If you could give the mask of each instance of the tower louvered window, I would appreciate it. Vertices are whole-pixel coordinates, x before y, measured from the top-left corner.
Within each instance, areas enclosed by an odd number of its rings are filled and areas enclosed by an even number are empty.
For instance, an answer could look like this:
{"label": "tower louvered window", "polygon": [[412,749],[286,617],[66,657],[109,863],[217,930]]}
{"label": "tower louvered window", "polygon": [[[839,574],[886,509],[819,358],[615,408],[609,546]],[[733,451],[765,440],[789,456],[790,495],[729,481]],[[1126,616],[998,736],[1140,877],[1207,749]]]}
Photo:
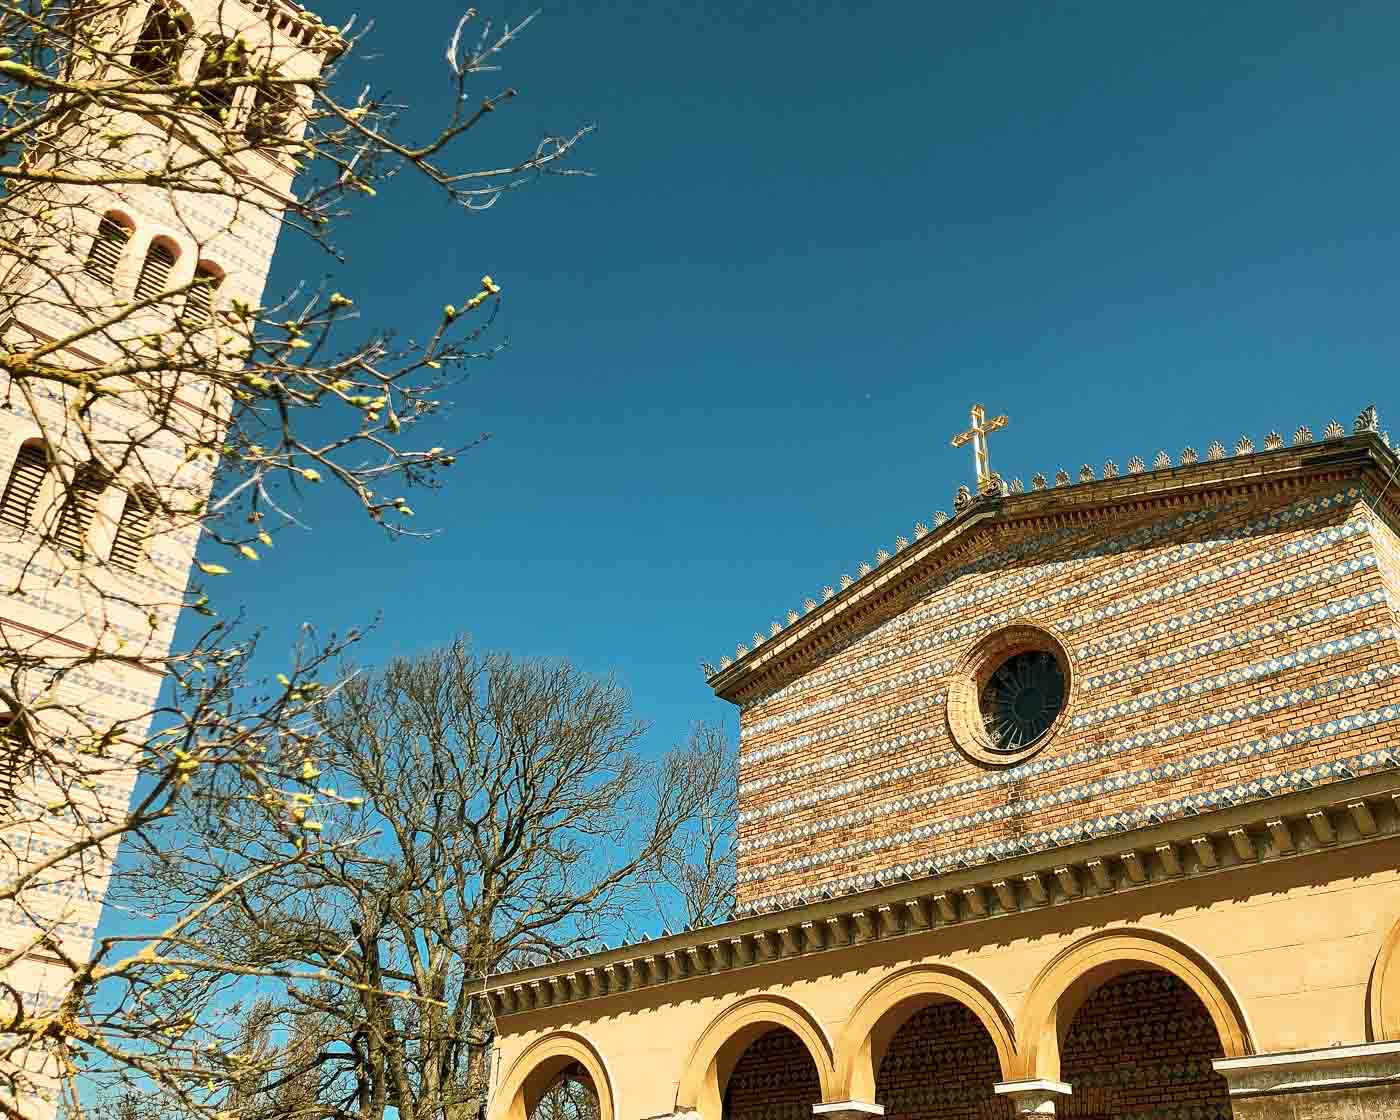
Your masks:
{"label": "tower louvered window", "polygon": [[32,772],[33,754],[32,747],[23,722],[10,711],[0,711],[0,817],[5,817],[17,794],[20,783]]}
{"label": "tower louvered window", "polygon": [[111,548],[110,559],[113,566],[132,572],[136,571],[144,558],[144,545],[150,526],[154,504],[153,497],[144,491],[136,490],[127,495]]}
{"label": "tower louvered window", "polygon": [[80,556],[85,555],[88,534],[91,527],[98,500],[107,483],[99,471],[86,465],[78,471],[74,481],[63,496],[56,536],[56,544]]}
{"label": "tower louvered window", "polygon": [[296,105],[296,97],[290,87],[270,81],[258,87],[245,131],[246,138],[253,144],[281,139],[287,136],[292,113]]}
{"label": "tower louvered window", "polygon": [[208,41],[201,59],[196,79],[203,88],[195,90],[195,99],[200,109],[207,115],[217,121],[228,123],[237,88],[227,81],[246,73],[246,49],[241,41],[212,36]]}
{"label": "tower louvered window", "polygon": [[208,325],[212,319],[215,294],[223,278],[209,266],[201,264],[196,270],[193,286],[187,294],[183,317],[187,325],[196,327]]}
{"label": "tower louvered window", "polygon": [[189,16],[179,5],[163,0],[156,0],[151,7],[131,60],[133,68],[160,82],[168,82],[176,79],[179,61],[190,26]]}
{"label": "tower louvered window", "polygon": [[165,242],[152,242],[148,251],[137,283],[135,295],[138,300],[150,299],[159,295],[166,290],[171,271],[176,261],[176,253]]}
{"label": "tower louvered window", "polygon": [[31,442],[20,447],[0,504],[0,520],[16,528],[23,529],[29,528],[33,522],[39,494],[48,468],[47,454],[42,444]]}
{"label": "tower louvered window", "polygon": [[102,218],[89,252],[85,270],[96,279],[109,285],[113,283],[123,250],[131,235],[131,228],[109,215]]}

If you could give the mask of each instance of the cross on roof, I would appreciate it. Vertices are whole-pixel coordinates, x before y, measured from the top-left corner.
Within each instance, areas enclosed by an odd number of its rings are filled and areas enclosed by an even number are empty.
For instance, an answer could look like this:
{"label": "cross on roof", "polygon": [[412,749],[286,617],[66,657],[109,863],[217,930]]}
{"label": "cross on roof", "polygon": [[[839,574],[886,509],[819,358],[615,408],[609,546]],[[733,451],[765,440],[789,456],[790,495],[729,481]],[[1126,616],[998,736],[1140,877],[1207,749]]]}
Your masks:
{"label": "cross on roof", "polygon": [[974,447],[974,452],[977,482],[979,487],[991,477],[989,465],[986,435],[1005,427],[1008,422],[1008,416],[1002,415],[988,419],[982,405],[974,404],[970,410],[971,427],[953,437],[951,443],[952,447],[960,447],[971,441]]}

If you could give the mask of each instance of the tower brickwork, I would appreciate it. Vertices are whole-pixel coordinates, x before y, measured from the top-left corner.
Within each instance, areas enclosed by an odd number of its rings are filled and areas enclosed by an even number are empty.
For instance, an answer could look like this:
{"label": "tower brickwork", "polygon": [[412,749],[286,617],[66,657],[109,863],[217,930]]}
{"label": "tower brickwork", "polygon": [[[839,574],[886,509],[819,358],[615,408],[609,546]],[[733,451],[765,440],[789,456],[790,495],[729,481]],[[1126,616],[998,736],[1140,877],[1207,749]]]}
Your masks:
{"label": "tower brickwork", "polygon": [[[241,303],[255,308],[262,295],[297,168],[286,142],[297,139],[300,85],[210,84],[221,73],[313,78],[338,43],[318,21],[287,0],[136,0],[101,7],[100,22],[85,32],[105,49],[71,64],[67,77],[124,84],[128,92],[56,107],[25,155],[29,167],[55,172],[55,181],[26,183],[7,200],[0,256],[0,327],[8,360],[0,376],[0,564],[4,595],[0,603],[1,695],[32,709],[50,732],[88,739],[105,727],[116,731],[110,753],[84,764],[91,787],[62,786],[59,767],[33,766],[11,718],[0,846],[4,878],[37,877],[15,900],[0,902],[0,950],[9,962],[4,974],[32,1016],[53,1005],[69,972],[55,958],[89,953],[115,853],[113,843],[51,863],[73,841],[126,807],[135,777],[123,745],[145,739],[201,531],[196,510],[211,488],[217,442],[228,405],[197,370],[238,363],[226,315]],[[145,89],[182,81],[209,85],[178,113]],[[27,358],[75,376],[11,376]],[[184,349],[175,373],[160,364],[175,337]],[[102,384],[95,403],[74,407],[94,378]],[[258,139],[275,131],[279,142],[259,149]]]}

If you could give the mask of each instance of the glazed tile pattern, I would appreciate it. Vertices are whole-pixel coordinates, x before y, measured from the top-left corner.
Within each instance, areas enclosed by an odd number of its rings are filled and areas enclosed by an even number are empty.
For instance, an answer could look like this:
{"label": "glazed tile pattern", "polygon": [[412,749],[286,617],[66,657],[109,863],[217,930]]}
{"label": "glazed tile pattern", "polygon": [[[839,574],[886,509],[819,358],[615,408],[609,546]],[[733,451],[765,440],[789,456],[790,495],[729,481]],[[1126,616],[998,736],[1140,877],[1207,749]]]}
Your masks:
{"label": "glazed tile pattern", "polygon": [[[1043,850],[1108,834],[1126,832],[1160,822],[1381,769],[1400,767],[1400,748],[1384,747],[1301,767],[1266,774],[1261,777],[1068,824],[1055,829],[1023,835],[1016,840],[949,851],[930,857],[884,867],[866,873],[816,882],[806,890],[781,892],[751,900],[748,909],[771,909],[792,904],[823,890],[834,894],[863,889],[906,876],[937,874],[953,869],[981,865],[1028,851]],[[1314,742],[1400,720],[1400,705],[1386,705],[1381,708],[1345,714],[1336,719],[1260,739],[1228,751],[1217,751],[1189,760],[1192,774],[1217,766],[1227,766],[1239,758],[1258,757],[1299,743]],[[1064,803],[1089,799],[1109,788],[1129,788],[1138,781],[1156,780],[1151,770],[1128,773],[1106,782],[1064,790]],[[881,850],[881,841],[870,841],[810,857],[811,866]]]}
{"label": "glazed tile pattern", "polygon": [[[1306,575],[1277,582],[1262,588],[1215,603],[1206,604],[1165,621],[1133,629],[1101,641],[1085,643],[1075,649],[1076,656],[1083,661],[1110,655],[1162,636],[1179,632],[1296,592],[1347,579],[1365,569],[1377,567],[1377,557],[1370,552],[1359,556]],[[1123,670],[1089,679],[1090,688],[1125,679]]]}
{"label": "glazed tile pattern", "polygon": [[[739,814],[739,822],[743,824],[790,812],[856,793],[863,793],[896,782],[944,768],[955,762],[961,756],[954,749],[921,757],[905,765],[877,772],[866,777],[821,787],[812,792],[766,805],[762,808]],[[857,751],[845,752],[810,766],[787,772],[769,780],[773,784],[783,781],[793,781],[830,769],[838,769],[860,760],[903,749],[913,744],[948,739],[943,728],[929,727]]]}
{"label": "glazed tile pattern", "polygon": [[953,665],[950,660],[921,667],[882,681],[867,685],[860,689],[835,695],[825,700],[801,707],[791,712],[762,721],[749,728],[745,734],[751,736],[786,727],[815,715],[823,714],[855,702],[874,698],[887,692],[944,676]]}
{"label": "glazed tile pattern", "polygon": [[[964,781],[781,832],[768,833],[759,841],[740,842],[740,851],[759,850],[890,815],[928,807],[953,799],[1010,785],[1025,777],[1052,773],[1084,763],[1120,755],[1139,746],[1167,742],[1189,734],[1257,718],[1292,707],[1309,704],[1386,681],[1400,679],[1400,661],[1337,678],[1307,688],[1278,693],[1250,703],[1188,719],[1069,754],[1039,760],[1006,771]],[[1005,804],[889,836],[880,842],[886,847],[930,839],[983,824],[1018,816],[1028,809],[1037,811],[1151,781],[1170,781],[1208,764],[1189,758],[1130,772],[1128,776],[1084,786],[1060,788],[1057,792]],[[745,882],[804,869],[819,863],[880,849],[857,846],[852,852],[841,848],[752,870]],[[1235,760],[1263,753],[1255,748],[1233,748],[1229,750],[1200,757]],[[1395,636],[1393,627],[1387,635],[1376,631],[1373,641]],[[1277,745],[1289,745],[1302,740],[1285,736]]]}
{"label": "glazed tile pattern", "polygon": [[1280,550],[1268,550],[1244,560],[1210,569],[1144,594],[1129,598],[1056,624],[1056,629],[1063,633],[1071,633],[1150,605],[1191,594],[1220,582],[1257,573],[1262,568],[1298,558],[1368,532],[1370,524],[1364,519],[1359,519],[1336,528],[1323,531],[1300,541],[1292,542]]}
{"label": "glazed tile pattern", "polygon": [[[1396,635],[1392,628],[1383,628],[1329,641],[1307,649],[1168,690],[1073,719],[1072,726],[1087,727],[1227,687],[1272,676],[1299,665],[1369,646]],[[907,778],[946,768],[959,758],[958,752],[949,750],[859,779],[844,781],[739,814],[740,824],[766,819],[857,793],[864,793]],[[930,727],[856,751],[842,752],[815,763],[741,785],[740,793],[752,793],[805,778],[920,743],[947,738],[945,728]],[[1386,592],[1377,589],[1319,610],[1320,617],[1328,619],[1387,601]],[[773,841],[751,845],[740,842],[740,851],[770,846]],[[1266,625],[1259,629],[1277,633],[1286,631],[1287,627]],[[1024,772],[1017,768],[1008,773],[1018,776]],[[1208,643],[1215,648],[1227,648],[1218,643]],[[903,803],[895,802],[892,812]]]}
{"label": "glazed tile pattern", "polygon": [[[858,635],[832,648],[829,658],[851,648],[859,648],[916,625],[1034,585],[1077,567],[1086,559],[1116,555],[1209,522],[1244,505],[1236,501],[1218,508],[1197,510],[1155,522],[1136,531],[1084,548],[1072,559],[1046,562],[963,595],[943,598],[934,603],[893,618],[865,634]],[[987,557],[931,577],[916,588],[914,594],[926,597],[966,576],[994,570],[1025,556],[1043,552],[1075,538],[1088,539],[1093,535],[1080,528],[1058,530],[1032,539],[1019,546],[1002,549]],[[957,639],[975,631],[964,626],[951,629],[936,637],[936,644]],[[790,694],[791,685],[759,701],[765,705]],[[979,629],[996,624],[990,617]]]}
{"label": "glazed tile pattern", "polygon": [[[1363,491],[1358,487],[1298,503],[1214,539],[1192,542],[1043,596],[945,630],[920,641],[911,642],[891,652],[897,657],[925,651],[1038,614],[1071,599],[1098,593],[1160,569],[1186,562],[1235,541],[1277,529],[1359,498]],[[1244,505],[1236,502],[1216,510],[1194,511],[1155,523],[1092,548],[1071,559],[1048,562],[962,595],[950,596],[892,619],[848,644],[859,647],[918,624],[1032,586],[1082,565],[1089,558],[1116,554],[1189,529]],[[1147,603],[1189,594],[1204,586],[1256,571],[1259,567],[1295,557],[1366,531],[1366,520],[1358,521],[1288,545],[1279,556],[1267,551],[1241,565],[1231,564],[1197,574],[1143,597],[1137,596],[1056,624],[1064,634],[1137,609]],[[877,654],[859,660],[849,673],[834,668],[822,674],[827,680],[841,679],[895,659],[887,654],[883,663]],[[784,714],[741,727],[740,742],[768,730],[776,719],[788,719]],[[957,570],[960,575],[979,569],[982,565],[972,563]],[[765,704],[792,693],[785,689],[765,699]]]}
{"label": "glazed tile pattern", "polygon": [[914,700],[874,714],[854,718],[815,733],[798,737],[752,753],[743,758],[744,764],[753,765],[786,755],[845,735],[883,725],[895,719],[925,711],[930,707],[941,706],[946,698],[940,693],[931,697]]}
{"label": "glazed tile pattern", "polygon": [[[1393,628],[1385,627],[1326,641],[1304,649],[1179,685],[1094,711],[1090,711],[1071,717],[1071,727],[1086,728],[1248,682],[1274,676],[1310,662],[1335,656],[1394,636]],[[1384,593],[1377,590],[1375,602],[1385,602]],[[1351,610],[1360,609],[1353,604]]]}
{"label": "glazed tile pattern", "polygon": [[[1253,781],[1266,748],[1303,750],[1329,737],[1327,720],[1296,727],[1272,748],[1269,724],[1298,707],[1314,720],[1363,691],[1371,703],[1346,718],[1383,713],[1368,722],[1336,726],[1374,728],[1391,721],[1380,702],[1400,697],[1400,634],[1378,570],[1367,491],[1359,483],[1289,496],[1273,509],[1248,496],[1155,519],[1095,542],[1092,524],[1000,546],[996,557],[1018,554],[1018,562],[974,560],[925,584],[934,589],[899,615],[849,640],[815,670],[748,707],[743,718],[738,849],[740,898],[783,896],[829,882],[825,871],[840,863],[847,877],[900,872],[914,856],[925,863],[1019,842],[1042,821],[1045,836],[1074,824],[1065,815],[1088,800],[1104,800],[1103,812],[1137,812],[1146,799],[1194,786],[1186,777],[1232,767]],[[988,770],[968,760],[948,737],[944,712],[948,675],[978,636],[1025,619],[1080,641],[1073,651],[1079,669],[1070,711],[1056,738],[1060,750],[1005,770]],[[1236,748],[1238,730],[1248,727],[1257,740]],[[1182,678],[1183,669],[1208,662],[1211,669]],[[1230,747],[1219,762],[1208,761],[1221,741]],[[1116,633],[1104,631],[1114,618],[1128,623]],[[1237,660],[1246,647],[1259,651],[1248,663]],[[867,871],[884,856],[885,871]]]}
{"label": "glazed tile pattern", "polygon": [[[931,577],[918,586],[916,594],[928,595],[937,588],[951,585],[962,577],[999,569],[1029,556],[1075,540],[1092,540],[1092,530],[1077,526],[1060,529],[990,552],[975,560]],[[843,679],[852,673],[833,668],[826,682],[811,675],[805,676],[775,691],[747,702],[742,709],[747,712],[758,706],[773,703],[831,681]],[[828,653],[828,658],[908,625],[899,619],[893,619],[868,633],[854,635],[832,646]],[[1215,511],[1201,511],[1208,516],[1215,516]]]}

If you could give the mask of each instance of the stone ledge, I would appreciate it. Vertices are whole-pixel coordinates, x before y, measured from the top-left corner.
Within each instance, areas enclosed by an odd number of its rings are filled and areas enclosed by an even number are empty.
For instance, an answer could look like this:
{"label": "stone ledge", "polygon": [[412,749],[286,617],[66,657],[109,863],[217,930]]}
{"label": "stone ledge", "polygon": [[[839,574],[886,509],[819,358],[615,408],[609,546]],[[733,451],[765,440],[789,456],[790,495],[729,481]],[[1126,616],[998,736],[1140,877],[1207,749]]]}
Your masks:
{"label": "stone ledge", "polygon": [[1383,1041],[1215,1060],[1212,1067],[1228,1081],[1231,1098],[1311,1092],[1387,1084],[1400,1085],[1400,1041]]}

